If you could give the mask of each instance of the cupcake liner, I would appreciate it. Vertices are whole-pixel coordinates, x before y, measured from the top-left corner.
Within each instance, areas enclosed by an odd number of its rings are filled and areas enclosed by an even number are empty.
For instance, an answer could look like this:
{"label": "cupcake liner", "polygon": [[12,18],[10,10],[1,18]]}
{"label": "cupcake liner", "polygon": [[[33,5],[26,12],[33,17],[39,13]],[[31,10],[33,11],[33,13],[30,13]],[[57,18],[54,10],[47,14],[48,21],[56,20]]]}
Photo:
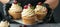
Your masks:
{"label": "cupcake liner", "polygon": [[35,16],[30,16],[32,17],[28,16],[30,17],[23,16],[22,18],[23,24],[28,25],[32,25],[36,23]]}

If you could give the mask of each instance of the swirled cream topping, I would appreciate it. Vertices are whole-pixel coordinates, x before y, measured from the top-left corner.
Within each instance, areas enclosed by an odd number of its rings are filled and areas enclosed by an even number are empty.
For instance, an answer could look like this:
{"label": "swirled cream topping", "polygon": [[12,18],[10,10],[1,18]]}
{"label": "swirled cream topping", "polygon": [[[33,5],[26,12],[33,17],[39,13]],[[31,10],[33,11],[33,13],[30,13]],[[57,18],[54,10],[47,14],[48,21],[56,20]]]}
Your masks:
{"label": "swirled cream topping", "polygon": [[17,4],[12,3],[12,5],[9,11],[11,10],[11,12],[15,11],[19,12],[22,11],[22,7],[21,7]]}
{"label": "swirled cream topping", "polygon": [[0,27],[8,27],[9,26],[9,22],[5,21],[1,21],[0,23]]}
{"label": "swirled cream topping", "polygon": [[40,11],[42,14],[47,13],[47,8],[43,6],[39,5],[37,5],[35,9],[35,12]]}
{"label": "swirled cream topping", "polygon": [[35,15],[35,14],[33,10],[34,9],[28,8],[26,9],[24,9],[22,13],[22,16],[31,16]]}

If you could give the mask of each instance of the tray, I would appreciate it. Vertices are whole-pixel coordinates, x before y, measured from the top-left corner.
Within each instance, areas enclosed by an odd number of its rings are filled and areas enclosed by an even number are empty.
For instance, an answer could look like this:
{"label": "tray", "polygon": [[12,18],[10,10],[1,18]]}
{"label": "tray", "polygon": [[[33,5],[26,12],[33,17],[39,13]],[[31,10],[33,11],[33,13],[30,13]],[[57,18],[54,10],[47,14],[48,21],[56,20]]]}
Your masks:
{"label": "tray", "polygon": [[[18,20],[13,20],[13,21],[17,22],[21,24],[24,24],[22,21],[22,19]],[[36,21],[36,23],[32,25],[35,25],[43,22],[44,21]],[[30,24],[25,24],[27,25],[28,25]]]}

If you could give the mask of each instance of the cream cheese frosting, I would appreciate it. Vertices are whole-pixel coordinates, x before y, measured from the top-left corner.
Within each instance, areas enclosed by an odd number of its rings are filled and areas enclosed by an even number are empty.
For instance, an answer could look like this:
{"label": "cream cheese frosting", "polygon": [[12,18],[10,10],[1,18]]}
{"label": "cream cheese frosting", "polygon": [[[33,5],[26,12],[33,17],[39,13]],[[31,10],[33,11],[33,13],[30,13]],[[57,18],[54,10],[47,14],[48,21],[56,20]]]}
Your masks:
{"label": "cream cheese frosting", "polygon": [[12,3],[12,5],[9,11],[11,10],[11,12],[18,12],[22,11],[22,7],[21,7],[17,4]]}
{"label": "cream cheese frosting", "polygon": [[23,10],[22,15],[23,16],[31,16],[35,15],[34,10],[33,12],[33,8],[32,10],[28,5],[28,8]]}
{"label": "cream cheese frosting", "polygon": [[0,23],[0,27],[8,27],[9,26],[9,22],[5,21],[3,22],[2,20]]}
{"label": "cream cheese frosting", "polygon": [[39,5],[37,5],[34,11],[36,12],[39,11],[41,12],[41,14],[47,13],[47,8],[43,6]]}

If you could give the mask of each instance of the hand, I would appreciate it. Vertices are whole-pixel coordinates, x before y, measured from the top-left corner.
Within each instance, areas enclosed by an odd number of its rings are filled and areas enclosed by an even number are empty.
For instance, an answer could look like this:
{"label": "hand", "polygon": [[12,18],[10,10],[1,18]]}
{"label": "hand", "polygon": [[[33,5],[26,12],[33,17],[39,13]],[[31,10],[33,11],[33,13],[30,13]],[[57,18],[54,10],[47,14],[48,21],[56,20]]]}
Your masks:
{"label": "hand", "polygon": [[58,5],[59,1],[60,0],[46,0],[45,3],[49,4],[50,8],[52,8],[53,11]]}
{"label": "hand", "polygon": [[9,2],[11,0],[0,0],[1,3],[5,4]]}

